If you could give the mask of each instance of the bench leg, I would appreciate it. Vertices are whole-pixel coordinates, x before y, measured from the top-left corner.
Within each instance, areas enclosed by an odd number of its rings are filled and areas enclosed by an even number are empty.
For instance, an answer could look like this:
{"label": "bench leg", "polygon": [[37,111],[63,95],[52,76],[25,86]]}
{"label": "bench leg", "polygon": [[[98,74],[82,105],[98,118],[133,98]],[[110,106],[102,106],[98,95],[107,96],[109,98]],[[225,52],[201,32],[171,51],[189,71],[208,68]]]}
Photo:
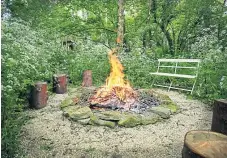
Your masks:
{"label": "bench leg", "polygon": [[193,84],[193,86],[191,90],[191,95],[192,95],[196,82],[196,78]]}
{"label": "bench leg", "polygon": [[168,90],[169,91],[170,91],[172,84],[172,79],[169,87]]}
{"label": "bench leg", "polygon": [[154,84],[156,79],[156,76],[155,76],[152,83],[152,88]]}

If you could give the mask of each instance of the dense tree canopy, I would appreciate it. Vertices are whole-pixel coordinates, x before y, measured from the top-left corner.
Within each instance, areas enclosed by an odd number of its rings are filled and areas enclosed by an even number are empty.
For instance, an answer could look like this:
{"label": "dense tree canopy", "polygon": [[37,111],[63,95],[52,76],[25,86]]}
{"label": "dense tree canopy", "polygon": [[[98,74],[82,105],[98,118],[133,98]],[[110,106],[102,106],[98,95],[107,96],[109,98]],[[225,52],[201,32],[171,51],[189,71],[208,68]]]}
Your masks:
{"label": "dense tree canopy", "polygon": [[[4,129],[2,136],[2,149],[5,155],[9,155],[16,154],[14,143],[18,135],[11,133],[17,131],[18,121],[21,117],[20,112],[26,104],[30,85],[39,80],[51,82],[50,79],[53,73],[63,72],[69,74],[73,84],[79,86],[81,83],[81,74],[83,70],[90,69],[93,71],[94,83],[98,85],[102,84],[108,74],[109,70],[107,51],[118,46],[119,42],[123,49],[119,53],[120,59],[125,67],[126,76],[134,87],[140,87],[149,88],[153,79],[149,72],[155,71],[156,62],[158,58],[197,58],[202,59],[202,63],[195,91],[194,96],[206,100],[227,97],[227,40],[226,36],[227,24],[227,2],[222,0],[117,0],[14,0],[6,0],[2,2],[2,75],[2,126]],[[66,50],[62,43],[68,40],[75,42],[75,49],[71,50]],[[185,85],[189,84],[186,80]]]}

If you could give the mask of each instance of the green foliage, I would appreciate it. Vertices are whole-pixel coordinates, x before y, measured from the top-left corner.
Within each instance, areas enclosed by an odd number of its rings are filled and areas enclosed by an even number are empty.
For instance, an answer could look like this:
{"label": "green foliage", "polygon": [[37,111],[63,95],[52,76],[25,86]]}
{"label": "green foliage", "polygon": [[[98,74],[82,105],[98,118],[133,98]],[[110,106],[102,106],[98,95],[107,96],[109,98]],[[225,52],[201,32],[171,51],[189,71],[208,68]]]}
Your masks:
{"label": "green foliage", "polygon": [[1,108],[2,112],[1,123],[2,123],[1,140],[2,157],[11,157],[17,154],[18,154],[19,150],[17,145],[19,144],[18,140],[20,128],[23,124],[26,118],[25,116],[22,117],[20,110],[21,110],[23,106],[22,104],[17,104],[17,106],[15,101],[18,96],[11,92],[10,94],[10,91],[7,95],[4,93],[3,92],[2,99]]}
{"label": "green foliage", "polygon": [[227,62],[227,54],[226,50],[222,52],[222,45],[221,45],[217,36],[217,29],[214,25],[213,27],[200,30],[200,34],[203,36],[197,38],[195,43],[191,46],[191,55],[194,57],[201,58],[203,62],[202,63],[199,75],[198,83],[196,93],[196,95],[202,99],[208,100],[211,101],[214,99],[221,97],[223,98],[227,98],[227,93],[225,93],[227,90],[226,79],[225,77],[227,73],[227,68],[226,70]]}
{"label": "green foliage", "polygon": [[58,39],[54,40],[53,36],[42,30],[32,30],[28,23],[21,20],[12,19],[9,21],[3,21],[2,25],[3,29],[2,42],[2,103],[2,130],[3,128],[2,137],[2,152],[8,155],[15,155],[18,148],[17,139],[19,130],[20,132],[20,127],[23,123],[23,118],[20,113],[23,109],[27,101],[27,96],[30,90],[29,87],[37,81],[46,81],[51,80],[53,73],[67,73],[75,85],[80,86],[82,78],[82,73],[84,70],[91,69],[93,73],[94,83],[99,85],[104,83],[109,71],[109,66],[106,52],[107,50],[102,46],[93,44],[92,42],[88,41],[84,47],[80,46],[81,41],[78,41],[78,45],[74,51],[66,51],[61,45]]}
{"label": "green foliage", "polygon": [[126,53],[121,55],[120,58],[124,67],[125,67],[126,79],[128,79],[134,88],[135,87],[142,88],[146,88],[151,87],[152,82],[153,80],[153,76],[152,76],[148,73],[156,71],[156,65],[155,60],[150,57],[146,56],[148,55],[138,53],[138,52],[133,53],[135,54],[126,54]]}
{"label": "green foliage", "polygon": [[[3,3],[2,18],[6,12],[9,20],[2,20],[2,118],[2,150],[5,157],[14,157],[18,152],[18,133],[25,119],[21,112],[27,103],[27,95],[29,92],[29,87],[37,81],[50,81],[54,73],[67,73],[75,86],[81,86],[82,75],[83,71],[88,69],[92,70],[93,80],[94,85],[99,86],[104,84],[110,68],[107,56],[108,49],[115,47],[117,23],[117,2],[112,0],[111,1],[103,0],[92,1],[88,0],[57,1],[35,0],[6,0]],[[180,1],[166,0],[149,0],[145,1],[137,0],[125,1],[125,43],[129,49],[129,52],[120,52],[119,56],[125,69],[126,78],[135,87],[149,88],[154,78],[148,73],[156,71],[157,61],[158,58],[198,58],[202,59],[202,64],[200,70],[194,95],[199,98],[208,101],[219,98],[227,98],[227,43],[226,32],[227,16],[223,14],[227,8],[223,6],[223,2],[218,0],[184,0]],[[72,51],[67,51],[62,45],[62,41],[67,39],[76,41],[76,48]],[[177,80],[175,82],[180,82],[187,86],[192,83],[185,81]],[[166,82],[165,78],[159,80]]]}
{"label": "green foliage", "polygon": [[[9,157],[16,154],[18,147],[17,141],[18,133],[20,130],[20,126],[23,122],[23,119],[20,119],[21,115],[20,111],[22,111],[24,106],[23,104],[26,96],[21,96],[22,93],[26,95],[27,87],[36,80],[44,79],[49,77],[49,71],[46,72],[46,68],[51,67],[48,64],[47,66],[48,60],[51,55],[48,54],[50,50],[45,50],[48,48],[44,43],[37,32],[31,30],[26,22],[19,20],[13,20],[11,21],[6,21],[2,22],[3,33],[2,36],[2,56],[3,54],[2,63],[2,121],[2,151],[3,155],[8,155]],[[42,66],[42,58],[46,59]],[[40,56],[40,51],[44,56]],[[41,45],[44,47],[41,49]]]}

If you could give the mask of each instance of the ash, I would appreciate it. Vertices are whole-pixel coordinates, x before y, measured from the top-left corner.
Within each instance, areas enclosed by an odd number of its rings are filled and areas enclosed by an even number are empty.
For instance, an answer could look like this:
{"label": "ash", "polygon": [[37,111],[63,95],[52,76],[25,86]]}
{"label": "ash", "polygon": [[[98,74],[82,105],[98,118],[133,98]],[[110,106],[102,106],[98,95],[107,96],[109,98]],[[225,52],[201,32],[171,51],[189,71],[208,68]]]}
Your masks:
{"label": "ash", "polygon": [[137,101],[131,106],[130,111],[132,111],[138,113],[144,113],[148,109],[152,107],[160,105],[160,104],[159,100],[150,95],[145,92],[138,92],[139,96],[138,101]]}
{"label": "ash", "polygon": [[[118,99],[110,99],[108,104],[104,104],[106,105],[104,106],[101,104],[94,104],[89,106],[93,109],[100,108],[110,109],[120,111],[131,111],[135,113],[142,113],[146,112],[149,108],[154,107],[160,105],[160,101],[154,97],[150,94],[146,92],[137,91],[138,97],[135,101],[131,102],[122,102]],[[129,108],[124,108],[127,106]]]}

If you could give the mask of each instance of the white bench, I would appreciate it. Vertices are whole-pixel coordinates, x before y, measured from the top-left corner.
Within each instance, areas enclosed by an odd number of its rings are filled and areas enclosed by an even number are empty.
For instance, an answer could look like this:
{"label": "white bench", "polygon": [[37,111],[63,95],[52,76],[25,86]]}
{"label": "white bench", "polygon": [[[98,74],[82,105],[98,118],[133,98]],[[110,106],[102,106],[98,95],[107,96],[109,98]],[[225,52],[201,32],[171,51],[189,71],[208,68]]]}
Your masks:
{"label": "white bench", "polygon": [[[155,76],[153,80],[152,86],[155,85],[155,86],[166,87],[168,88],[168,92],[171,89],[176,89],[188,91],[192,93],[194,89],[198,73],[199,65],[201,61],[200,59],[158,59],[158,65],[157,72],[151,73],[149,74],[155,75]],[[172,86],[173,80],[171,80],[172,77],[179,78],[195,79],[193,85],[191,89],[181,88]],[[165,76],[169,78],[171,82],[169,86],[159,84],[155,84],[156,76]],[[186,74],[178,73],[179,68],[180,69],[189,69],[194,71],[195,72],[190,71],[194,74]],[[175,71],[172,73],[166,72],[162,72],[161,70],[162,68],[168,69],[172,69]],[[187,63],[190,65],[194,65],[192,66],[178,66],[182,63]],[[170,65],[171,64],[173,65]]]}

